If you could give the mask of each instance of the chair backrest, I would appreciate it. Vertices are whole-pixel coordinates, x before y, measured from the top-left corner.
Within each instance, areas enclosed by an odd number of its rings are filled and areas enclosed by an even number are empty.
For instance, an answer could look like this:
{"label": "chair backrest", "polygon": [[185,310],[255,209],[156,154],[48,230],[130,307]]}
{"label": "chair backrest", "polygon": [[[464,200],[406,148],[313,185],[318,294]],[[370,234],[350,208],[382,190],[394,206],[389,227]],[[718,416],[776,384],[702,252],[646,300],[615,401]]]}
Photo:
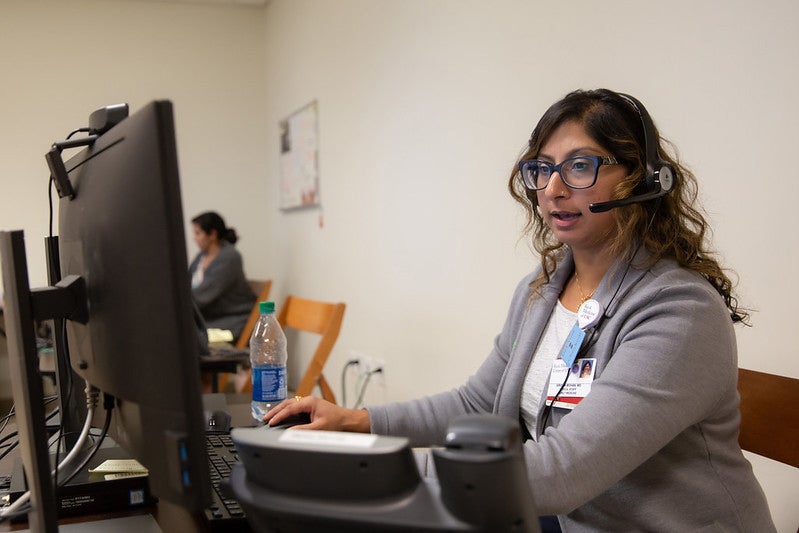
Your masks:
{"label": "chair backrest", "polygon": [[262,301],[267,301],[271,290],[272,280],[247,280],[251,287],[257,298],[244,327],[235,344],[236,348],[243,349],[247,348],[251,334],[259,317],[259,303]]}
{"label": "chair backrest", "polygon": [[335,404],[335,396],[329,384],[322,373],[324,366],[340,332],[346,305],[340,302],[332,303],[305,299],[294,296],[288,296],[279,311],[278,316],[278,321],[285,330],[289,328],[314,333],[321,335],[317,348],[296,390],[296,394],[303,396],[310,395],[315,386],[319,386],[323,398]]}
{"label": "chair backrest", "polygon": [[739,368],[738,387],[741,398],[740,410],[741,418],[739,441],[742,449],[799,468],[799,401],[799,379]]}

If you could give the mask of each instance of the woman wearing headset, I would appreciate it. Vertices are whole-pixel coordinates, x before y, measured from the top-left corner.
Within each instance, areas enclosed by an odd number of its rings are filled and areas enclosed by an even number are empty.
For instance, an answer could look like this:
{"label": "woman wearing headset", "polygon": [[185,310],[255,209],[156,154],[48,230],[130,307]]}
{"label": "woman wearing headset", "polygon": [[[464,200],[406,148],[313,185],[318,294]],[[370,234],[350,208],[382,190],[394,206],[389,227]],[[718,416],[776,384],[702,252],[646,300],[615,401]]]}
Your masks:
{"label": "woman wearing headset", "polygon": [[[696,178],[673,158],[665,156],[654,124],[637,99],[608,90],[574,91],[555,104],[542,116],[509,180],[510,193],[528,213],[527,230],[541,258],[541,265],[517,286],[506,321],[487,359],[472,377],[458,389],[407,402],[350,410],[310,397],[283,402],[264,418],[273,424],[298,411],[312,414],[306,428],[347,430],[406,436],[417,446],[441,445],[449,421],[460,414],[486,412],[521,420],[527,473],[539,513],[556,516],[566,531],[701,530],[772,531],[774,527],[765,498],[738,444],[737,354],[733,324],[747,319],[732,293],[732,283],[705,244],[706,221],[695,207]],[[576,357],[594,360],[594,380],[568,398],[564,386]],[[578,351],[566,348],[572,332],[582,336]]]}

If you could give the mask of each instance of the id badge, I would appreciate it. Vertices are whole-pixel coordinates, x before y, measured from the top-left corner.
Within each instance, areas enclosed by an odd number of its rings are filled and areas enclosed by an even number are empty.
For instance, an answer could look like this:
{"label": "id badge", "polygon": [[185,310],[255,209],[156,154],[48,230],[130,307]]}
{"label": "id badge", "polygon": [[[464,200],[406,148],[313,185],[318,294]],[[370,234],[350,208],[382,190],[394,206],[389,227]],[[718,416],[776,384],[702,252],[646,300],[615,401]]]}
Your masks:
{"label": "id badge", "polygon": [[558,407],[573,409],[590,391],[595,374],[596,358],[584,358],[576,359],[586,335],[585,330],[597,325],[604,313],[604,308],[597,300],[589,299],[582,303],[578,311],[578,318],[562,347],[557,359],[553,363],[548,387],[546,404]]}
{"label": "id badge", "polygon": [[[576,359],[571,365],[567,365],[562,359],[558,358],[553,363],[547,394],[546,405],[551,405],[557,393],[558,397],[553,406],[569,409],[574,409],[589,393],[594,379],[596,362],[596,358],[584,358]],[[562,390],[560,390],[565,380],[566,382]]]}

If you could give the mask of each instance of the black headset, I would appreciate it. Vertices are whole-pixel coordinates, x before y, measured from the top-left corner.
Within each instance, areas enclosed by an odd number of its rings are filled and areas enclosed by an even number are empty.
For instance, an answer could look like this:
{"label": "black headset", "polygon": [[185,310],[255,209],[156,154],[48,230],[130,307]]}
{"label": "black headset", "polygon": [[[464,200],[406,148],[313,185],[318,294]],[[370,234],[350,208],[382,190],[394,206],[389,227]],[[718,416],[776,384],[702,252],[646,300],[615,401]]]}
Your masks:
{"label": "black headset", "polygon": [[646,166],[644,179],[633,191],[633,195],[626,198],[604,202],[589,204],[589,210],[594,213],[606,212],[617,207],[646,201],[661,197],[669,193],[674,187],[676,178],[672,166],[661,158],[658,149],[657,136],[654,124],[648,112],[641,102],[629,95],[621,93],[615,93],[618,97],[635,110],[640,119],[644,135],[645,162]]}

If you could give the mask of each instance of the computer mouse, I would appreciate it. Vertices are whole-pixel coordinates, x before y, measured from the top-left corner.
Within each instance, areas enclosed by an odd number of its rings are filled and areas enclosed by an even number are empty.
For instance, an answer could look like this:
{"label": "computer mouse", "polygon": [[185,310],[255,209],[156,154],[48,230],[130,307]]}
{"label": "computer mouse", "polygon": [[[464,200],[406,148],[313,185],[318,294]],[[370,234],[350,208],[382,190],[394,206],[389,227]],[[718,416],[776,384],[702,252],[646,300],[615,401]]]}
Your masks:
{"label": "computer mouse", "polygon": [[278,429],[287,429],[294,426],[299,425],[307,424],[311,422],[311,418],[309,413],[304,412],[293,415],[291,415],[286,418],[282,420],[278,424],[270,426],[269,425],[263,426],[267,428]]}
{"label": "computer mouse", "polygon": [[205,411],[206,432],[221,432],[226,433],[230,431],[231,425],[231,417],[227,412],[219,410],[213,411]]}

